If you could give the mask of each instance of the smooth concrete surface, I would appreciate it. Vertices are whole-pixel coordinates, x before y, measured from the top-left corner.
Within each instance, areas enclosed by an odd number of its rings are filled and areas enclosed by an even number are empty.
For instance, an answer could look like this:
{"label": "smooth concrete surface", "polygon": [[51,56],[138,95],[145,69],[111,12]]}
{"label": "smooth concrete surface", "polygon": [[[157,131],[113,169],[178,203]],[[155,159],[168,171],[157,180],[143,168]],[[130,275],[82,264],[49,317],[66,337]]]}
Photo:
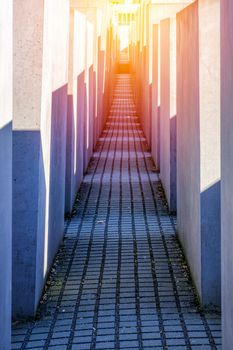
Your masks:
{"label": "smooth concrete surface", "polygon": [[84,134],[85,130],[84,117],[84,94],[85,84],[84,80],[85,68],[85,62],[86,54],[85,50],[86,24],[86,16],[77,9],[71,7],[70,14],[70,27],[69,50],[69,75],[68,98],[67,129],[67,140],[66,163],[66,203],[65,210],[67,214],[71,213],[78,188],[81,184],[83,178],[84,160]]}
{"label": "smooth concrete surface", "polygon": [[0,247],[0,330],[0,349],[5,350],[10,350],[11,332],[11,304],[12,250],[12,63],[12,1],[1,2],[0,9],[0,96],[0,192],[1,196],[0,205],[1,238]]}
{"label": "smooth concrete surface", "polygon": [[153,24],[153,45],[152,76],[152,96],[151,100],[152,105],[151,124],[151,153],[157,169],[159,169],[160,165],[160,129],[159,120],[160,104],[159,99],[160,95],[159,90],[159,78],[160,74],[159,70],[160,48],[160,44],[159,40],[160,36],[159,31],[160,29],[158,24]]}
{"label": "smooth concrete surface", "polygon": [[13,310],[14,316],[28,315],[33,314],[35,307],[36,279],[37,270],[36,263],[36,257],[38,216],[39,180],[39,167],[40,157],[41,137],[39,131],[13,131],[13,199],[16,206],[13,206],[13,297]]}
{"label": "smooth concrete surface", "polygon": [[222,256],[221,260],[222,264],[222,346],[223,350],[232,349],[233,339],[233,263],[233,204],[232,200],[233,182],[232,172],[233,170],[233,139],[232,135],[233,131],[233,105],[232,101],[233,91],[233,71],[232,67],[233,57],[233,32],[232,28],[233,18],[233,2],[230,0],[222,0],[221,3],[221,215],[222,221],[221,232],[222,238],[221,243],[222,251],[221,249]]}
{"label": "smooth concrete surface", "polygon": [[219,0],[210,1],[206,0],[201,0],[188,6],[177,15],[177,209],[178,231],[202,304],[220,304],[220,204],[220,78],[219,74],[220,70],[219,11]]}
{"label": "smooth concrete surface", "polygon": [[99,137],[101,133],[103,129],[104,123],[102,118],[104,111],[103,99],[104,97],[104,86],[105,66],[105,51],[101,49],[101,41],[99,37],[98,54],[98,73],[97,80],[98,78],[97,85],[97,114],[98,118],[97,129],[97,133]]}
{"label": "smooth concrete surface", "polygon": [[144,29],[143,34],[144,40],[142,50],[142,61],[141,72],[142,70],[141,78],[142,94],[141,122],[147,141],[149,148],[151,148],[151,97],[152,83],[150,79],[150,71],[149,56],[150,52],[149,41],[149,5],[145,5],[144,8],[143,15]]}
{"label": "smooth concrete surface", "polygon": [[67,124],[66,147],[66,175],[65,198],[65,211],[66,215],[70,215],[76,195],[76,192],[79,187],[81,183],[81,179],[78,178],[76,170],[76,161],[77,153],[76,155],[77,137],[77,82],[75,74],[75,65],[77,62],[76,54],[77,52],[76,47],[75,34],[75,10],[72,8],[70,8],[69,33],[69,57],[68,88],[67,115]]}
{"label": "smooth concrete surface", "polygon": [[173,17],[184,8],[186,7],[193,2],[195,1],[193,0],[174,0],[170,1],[170,2],[166,0],[164,1],[160,0],[156,0],[156,2],[151,1],[150,8],[150,22],[152,25],[157,23],[157,25],[161,21],[167,18],[171,18]]}
{"label": "smooth concrete surface", "polygon": [[160,176],[166,196],[170,212],[176,212],[176,18],[171,18],[161,21],[160,26],[160,106]]}
{"label": "smooth concrete surface", "polygon": [[64,224],[65,196],[66,137],[68,65],[69,5],[69,0],[58,0],[55,8],[51,1],[38,2],[15,0],[14,5],[14,16],[13,20],[14,34],[14,51],[13,72],[14,92],[13,115],[13,199],[14,203],[13,218],[13,318],[33,316],[42,292],[46,277],[63,236]]}
{"label": "smooth concrete surface", "polygon": [[94,40],[97,39],[95,29],[95,24],[94,17],[90,9],[87,14],[86,37],[86,65],[85,69],[86,73],[85,79],[86,85],[86,104],[85,123],[85,127],[84,148],[85,152],[84,157],[84,171],[86,171],[90,160],[93,153],[93,133],[94,111],[94,107],[93,103],[94,95],[94,88],[93,84],[94,82],[93,78],[94,78],[93,74],[94,66]]}

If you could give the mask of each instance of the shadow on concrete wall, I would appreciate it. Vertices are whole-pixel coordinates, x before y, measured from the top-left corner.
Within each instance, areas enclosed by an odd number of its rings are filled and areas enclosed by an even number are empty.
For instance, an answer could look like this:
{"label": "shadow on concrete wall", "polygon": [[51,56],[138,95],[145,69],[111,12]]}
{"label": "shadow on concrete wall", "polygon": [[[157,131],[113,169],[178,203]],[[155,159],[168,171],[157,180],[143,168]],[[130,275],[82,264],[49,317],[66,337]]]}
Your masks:
{"label": "shadow on concrete wall", "polygon": [[96,135],[95,124],[96,123],[95,119],[96,107],[95,109],[96,97],[95,98],[96,90],[95,86],[96,82],[96,74],[94,70],[94,66],[92,65],[91,65],[88,70],[88,90],[86,87],[86,93],[88,93],[88,112],[86,116],[88,124],[88,127],[85,134],[85,146],[86,156],[85,167],[84,172],[86,173],[87,169],[93,153],[95,145],[95,139]]}
{"label": "shadow on concrete wall", "polygon": [[85,123],[86,123],[85,119],[85,115],[86,105],[85,107],[86,99],[86,91],[85,76],[85,72],[83,72],[78,76],[77,81],[78,86],[77,89],[77,114],[76,112],[77,118],[77,145],[76,162],[77,166],[75,176],[77,175],[78,179],[82,182],[84,172],[85,154],[84,146],[85,144],[85,130],[86,128]]}
{"label": "shadow on concrete wall", "polygon": [[177,158],[176,154],[177,150],[177,136],[176,119],[177,119],[176,115],[171,118],[170,119],[170,173],[171,171],[170,180],[170,191],[171,195],[170,202],[170,209],[173,214],[176,213],[177,203]]}
{"label": "shadow on concrete wall", "polygon": [[11,227],[12,219],[12,200],[11,202],[12,183],[12,122],[9,122],[0,128],[0,191],[1,195],[0,208],[0,221],[1,225],[0,234],[1,238],[0,249],[0,277],[1,281],[0,286],[0,328],[1,332],[0,343],[0,349],[10,349],[11,319],[11,292],[12,258],[12,231]]}
{"label": "shadow on concrete wall", "polygon": [[201,240],[202,272],[202,294],[203,304],[208,305],[210,302],[216,305],[221,305],[221,204],[220,199],[221,181],[218,181],[201,193],[201,236],[202,242]]}
{"label": "shadow on concrete wall", "polygon": [[160,169],[160,148],[161,140],[160,123],[160,106],[158,106],[157,109],[157,128],[158,132],[157,135],[158,139],[157,144],[157,150],[158,148],[157,155],[158,159],[157,160],[157,164],[156,164],[158,169]]}
{"label": "shadow on concrete wall", "polygon": [[93,129],[94,127],[93,135],[94,139],[93,140],[93,148],[94,150],[98,141],[98,121],[97,106],[97,93],[96,89],[97,79],[97,73],[94,69],[93,75],[94,93],[94,101],[93,99],[94,107],[94,114]]}
{"label": "shadow on concrete wall", "polygon": [[[87,93],[87,85],[84,79],[83,93],[84,93],[83,99],[84,101],[84,113],[83,118],[84,122],[83,137],[83,174],[85,174],[85,172],[87,165],[87,157],[88,159],[87,152],[88,154],[87,147],[87,141],[88,123],[88,114],[87,116],[88,108],[89,107],[87,101],[88,96]],[[82,131],[80,129],[80,135]],[[84,75],[85,77],[85,72]]]}
{"label": "shadow on concrete wall", "polygon": [[48,252],[44,252],[48,254],[48,267],[50,267],[53,261],[54,255],[55,255],[63,237],[64,225],[65,191],[66,156],[67,110],[67,85],[64,85],[52,93],[51,129],[51,134],[50,141],[51,139],[50,152],[50,178],[49,209],[49,227]]}
{"label": "shadow on concrete wall", "polygon": [[152,144],[151,150],[152,156],[156,167],[156,171],[159,172],[160,170],[160,106],[157,106],[152,114],[151,119],[153,118],[153,120],[151,126],[151,146]]}
{"label": "shadow on concrete wall", "polygon": [[97,89],[98,93],[97,100],[97,113],[99,122],[98,123],[98,135],[97,140],[99,136],[100,136],[105,124],[106,120],[106,116],[108,111],[106,105],[106,78],[107,80],[105,69],[105,51],[101,49],[101,40],[99,36],[98,47],[98,75],[97,79],[98,79]]}
{"label": "shadow on concrete wall", "polygon": [[84,163],[85,149],[84,151],[85,141],[84,133],[85,129],[85,96],[86,94],[85,73],[84,71],[76,78],[77,90],[77,96],[70,95],[68,96],[67,111],[67,125],[66,160],[66,196],[65,215],[69,216],[72,210],[73,206],[76,196],[78,190],[81,184],[83,177]]}
{"label": "shadow on concrete wall", "polygon": [[[80,186],[92,155],[96,143],[103,126],[102,118],[103,112],[105,107],[103,101],[109,97],[104,89],[103,75],[104,59],[104,51],[99,51],[99,57],[102,61],[102,66],[99,62],[99,69],[101,69],[97,75],[92,64],[88,70],[88,84],[86,84],[85,71],[81,72],[77,78],[77,96],[69,95],[68,97],[67,114],[68,114],[67,119],[66,168],[66,197],[65,212],[66,216],[70,215],[76,196],[78,190]],[[98,79],[98,91],[97,102],[96,100],[96,79]],[[76,153],[76,159],[73,158]],[[74,109],[76,105],[76,112]]]}
{"label": "shadow on concrete wall", "polygon": [[[13,217],[12,222],[13,233],[12,241],[13,249],[12,292],[13,318],[19,318],[34,315],[36,307],[35,303],[37,266],[37,253],[42,258],[43,256],[43,246],[44,232],[38,232],[38,226],[45,231],[43,223],[39,223],[38,220],[43,218],[43,214],[39,212],[39,197],[41,206],[45,208],[46,189],[45,188],[45,172],[42,152],[41,151],[41,136],[40,131],[27,131],[21,130],[13,132],[13,208],[12,213]],[[42,234],[40,238],[39,233]],[[40,247],[42,251],[39,252]]]}
{"label": "shadow on concrete wall", "polygon": [[[68,217],[70,215],[76,196],[78,190],[80,186],[92,155],[93,150],[94,138],[97,140],[98,134],[96,130],[98,121],[97,117],[94,116],[95,107],[94,90],[94,81],[96,74],[93,69],[93,65],[89,68],[88,75],[88,87],[85,81],[85,70],[77,77],[77,96],[69,95],[68,97],[67,114],[67,133],[66,154],[67,152],[66,161],[66,199],[65,212]],[[76,105],[76,112],[74,109]]]}
{"label": "shadow on concrete wall", "polygon": [[87,144],[87,159],[85,171],[86,173],[87,168],[93,152],[94,146],[94,141],[93,143],[94,135],[94,126],[93,128],[94,122],[94,75],[94,68],[92,64],[89,68],[89,75],[88,73],[89,79],[88,89],[89,103],[89,113],[88,115],[89,121],[88,140],[86,144]]}
{"label": "shadow on concrete wall", "polygon": [[[13,200],[14,204],[13,217],[13,309],[14,318],[25,318],[29,316],[34,316],[43,288],[46,278],[64,234],[64,214],[69,203],[73,204],[76,194],[93,151],[93,135],[92,114],[94,110],[94,99],[88,99],[89,104],[87,107],[87,93],[92,93],[94,77],[93,66],[91,66],[89,72],[89,91],[86,86],[84,70],[77,78],[77,110],[74,112],[74,96],[67,94],[67,83],[53,92],[51,98],[51,129],[50,140],[43,134],[43,141],[40,130],[27,130],[13,131]],[[104,74],[105,52],[99,50],[98,94],[97,109],[98,129],[96,135],[98,137],[104,125],[103,116],[107,110],[109,93],[106,80],[108,74]],[[46,143],[50,142],[50,153],[45,164],[43,155],[48,153]],[[75,124],[77,124],[77,145],[73,136]],[[76,167],[74,167],[74,151],[76,147]],[[89,120],[89,134],[87,134],[87,116]],[[87,143],[86,137],[91,138]]]}
{"label": "shadow on concrete wall", "polygon": [[[43,154],[47,152],[44,148],[40,130],[22,130],[13,132],[13,246],[13,284],[12,288],[13,310],[13,319],[26,318],[35,314],[47,276],[56,253],[63,236],[64,226],[65,188],[66,154],[66,144],[67,94],[67,84],[53,92],[52,97],[50,149],[50,164],[45,164]],[[45,174],[48,167],[50,171],[49,180],[49,188],[46,187],[46,179]],[[46,207],[48,204],[48,218],[46,218]]]}
{"label": "shadow on concrete wall", "polygon": [[73,106],[74,102],[73,99],[73,95],[68,95],[67,100],[67,123],[66,146],[66,174],[65,197],[65,215],[69,215],[72,209],[72,207],[75,197],[74,199],[73,188],[74,186],[73,181],[76,179],[73,179],[74,169],[74,159],[73,154],[75,146],[75,134],[74,130],[75,126],[74,119],[75,118],[74,113]]}
{"label": "shadow on concrete wall", "polygon": [[149,86],[149,128],[150,144],[150,149],[151,151],[152,144],[152,140],[151,142],[152,136],[152,82]]}

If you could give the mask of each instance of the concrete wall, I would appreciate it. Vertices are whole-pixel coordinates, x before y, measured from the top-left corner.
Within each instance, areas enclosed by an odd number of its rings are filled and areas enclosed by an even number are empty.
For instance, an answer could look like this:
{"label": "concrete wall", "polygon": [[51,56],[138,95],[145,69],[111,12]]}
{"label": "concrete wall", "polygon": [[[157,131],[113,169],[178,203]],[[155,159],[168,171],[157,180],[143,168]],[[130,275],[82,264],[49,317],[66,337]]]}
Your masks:
{"label": "concrete wall", "polygon": [[219,0],[210,1],[206,0],[199,0],[190,5],[177,15],[177,180],[177,204],[178,226],[179,235],[184,248],[199,295],[204,304],[220,304],[220,124],[220,93],[219,88],[220,80],[219,51],[220,44],[219,39]]}
{"label": "concrete wall", "polygon": [[68,110],[67,119],[68,123],[67,128],[67,147],[66,170],[66,212],[71,213],[77,191],[83,178],[84,168],[84,144],[85,122],[85,100],[86,90],[85,81],[86,37],[86,18],[85,14],[75,8],[71,8],[70,19],[70,37],[69,60],[69,72],[68,105]]}
{"label": "concrete wall", "polygon": [[199,131],[199,87],[198,64],[198,4],[195,2],[177,15],[177,209],[179,234],[183,245],[185,249],[196,285],[200,293],[201,290],[201,260],[200,227],[200,154]]}
{"label": "concrete wall", "polygon": [[0,328],[1,332],[0,341],[0,349],[5,350],[10,350],[11,324],[11,280],[12,258],[11,250],[12,244],[12,1],[10,0],[1,4],[0,17],[0,104],[0,191],[1,195],[0,206],[1,237],[0,248],[0,311]]}
{"label": "concrete wall", "polygon": [[161,21],[160,26],[160,106],[160,176],[165,192],[169,208],[171,212],[176,212],[176,22],[175,17]]}
{"label": "concrete wall", "polygon": [[86,84],[86,114],[85,121],[86,119],[85,136],[85,143],[84,147],[85,151],[84,164],[85,172],[87,168],[93,152],[93,147],[94,143],[93,139],[94,135],[93,136],[94,128],[93,130],[94,116],[94,107],[93,103],[94,99],[94,46],[94,40],[97,40],[95,22],[96,21],[95,14],[95,9],[90,9],[87,13],[86,39],[86,78],[85,76]]}
{"label": "concrete wall", "polygon": [[77,190],[81,183],[82,177],[78,176],[77,169],[77,132],[78,134],[77,125],[77,79],[76,66],[78,61],[77,58],[77,47],[76,34],[75,12],[74,8],[70,8],[70,20],[69,43],[69,76],[68,91],[67,114],[67,125],[66,148],[66,185],[65,208],[66,215],[71,213]]}
{"label": "concrete wall", "polygon": [[150,45],[149,30],[150,26],[149,17],[149,5],[143,5],[143,10],[142,14],[143,18],[142,21],[143,25],[143,29],[141,62],[141,86],[142,90],[141,99],[141,120],[142,126],[149,146],[151,149],[151,102],[152,86],[152,82],[150,78],[150,66],[149,62],[150,56]]}
{"label": "concrete wall", "polygon": [[37,2],[17,0],[14,3],[14,51],[13,72],[14,76],[13,159],[13,199],[14,203],[13,216],[13,313],[14,317],[30,316],[34,314],[43,288],[46,277],[63,236],[65,199],[66,133],[68,66],[69,0],[57,0],[55,8],[51,1]]}
{"label": "concrete wall", "polygon": [[233,260],[233,205],[232,199],[233,183],[232,170],[233,172],[233,140],[232,136],[233,132],[233,105],[232,101],[233,91],[233,71],[232,67],[233,57],[233,32],[232,28],[233,20],[233,4],[231,0],[222,0],[221,3],[221,86],[221,178],[221,211],[222,225],[221,229],[222,239],[222,327],[223,349],[227,350],[232,348],[233,340],[233,266],[232,262]]}
{"label": "concrete wall", "polygon": [[157,169],[159,169],[160,165],[160,127],[159,123],[160,103],[159,98],[160,100],[160,94],[159,90],[160,86],[159,82],[160,80],[159,78],[160,74],[159,67],[160,67],[159,63],[160,55],[160,40],[159,42],[160,35],[159,31],[160,29],[158,24],[153,24],[153,47],[152,54],[153,52],[152,61],[152,97],[151,101],[152,105],[151,122],[151,153]]}

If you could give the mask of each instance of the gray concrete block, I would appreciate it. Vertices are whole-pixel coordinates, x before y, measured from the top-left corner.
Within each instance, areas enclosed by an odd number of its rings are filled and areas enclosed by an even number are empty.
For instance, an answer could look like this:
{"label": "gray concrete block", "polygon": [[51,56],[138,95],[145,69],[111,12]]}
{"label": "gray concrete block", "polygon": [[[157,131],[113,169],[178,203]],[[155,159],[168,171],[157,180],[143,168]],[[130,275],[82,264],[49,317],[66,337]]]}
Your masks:
{"label": "gray concrete block", "polygon": [[65,190],[66,146],[68,60],[69,0],[59,0],[55,10],[50,1],[38,3],[16,0],[14,4],[14,58],[13,63],[14,97],[13,104],[14,108],[13,129],[13,194],[14,209],[13,222],[13,314],[14,318],[33,316],[39,302],[46,278],[63,235],[64,226]]}
{"label": "gray concrete block", "polygon": [[0,195],[0,221],[1,225],[0,232],[0,305],[0,349],[5,350],[10,350],[11,332],[11,282],[12,276],[11,272],[12,268],[12,113],[12,27],[12,5],[13,1],[10,0],[1,4],[0,17],[0,70],[1,74],[0,83]]}
{"label": "gray concrete block", "polygon": [[201,300],[204,304],[220,304],[220,183],[220,93],[219,89],[220,79],[220,59],[219,0],[212,1],[202,0],[194,3],[187,7],[177,15],[177,204],[178,226],[179,235]]}
{"label": "gray concrete block", "polygon": [[161,88],[160,97],[160,176],[165,192],[169,208],[171,212],[176,212],[176,22],[175,17],[161,21],[160,26],[160,90]]}
{"label": "gray concrete block", "polygon": [[152,96],[151,100],[152,102],[151,125],[151,153],[156,166],[159,170],[160,164],[160,135],[159,114],[160,109],[159,104],[159,88],[158,84],[159,78],[159,47],[160,49],[159,40],[159,25],[154,23],[153,28],[153,41],[152,76]]}
{"label": "gray concrete block", "polygon": [[233,33],[232,29],[233,17],[233,3],[229,0],[222,0],[221,3],[221,87],[221,174],[222,178],[221,183],[221,208],[222,224],[221,228],[222,236],[222,284],[222,336],[223,340],[222,349],[227,350],[232,348],[233,340],[233,263],[232,265],[233,257],[233,211],[232,192],[233,188],[232,173],[233,168],[232,164],[233,156],[233,140],[232,136],[233,128],[233,105],[232,101],[233,87],[233,71],[232,67],[233,53]]}

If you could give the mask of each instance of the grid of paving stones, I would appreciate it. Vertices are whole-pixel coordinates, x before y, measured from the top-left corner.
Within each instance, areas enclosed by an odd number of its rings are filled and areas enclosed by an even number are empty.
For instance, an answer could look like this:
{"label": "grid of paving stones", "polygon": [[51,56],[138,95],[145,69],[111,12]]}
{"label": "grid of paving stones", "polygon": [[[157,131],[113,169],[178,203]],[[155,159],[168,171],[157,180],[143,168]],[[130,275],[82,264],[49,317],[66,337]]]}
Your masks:
{"label": "grid of paving stones", "polygon": [[197,298],[176,235],[175,217],[169,214],[161,185],[141,128],[134,101],[132,76],[118,73],[115,77],[113,99],[106,127],[100,139],[81,188],[78,194],[72,217],[66,224],[64,243],[58,254],[35,320],[15,325],[13,330],[12,349],[95,350],[106,350],[193,349],[221,349],[220,315],[216,312],[204,312],[198,305]]}

